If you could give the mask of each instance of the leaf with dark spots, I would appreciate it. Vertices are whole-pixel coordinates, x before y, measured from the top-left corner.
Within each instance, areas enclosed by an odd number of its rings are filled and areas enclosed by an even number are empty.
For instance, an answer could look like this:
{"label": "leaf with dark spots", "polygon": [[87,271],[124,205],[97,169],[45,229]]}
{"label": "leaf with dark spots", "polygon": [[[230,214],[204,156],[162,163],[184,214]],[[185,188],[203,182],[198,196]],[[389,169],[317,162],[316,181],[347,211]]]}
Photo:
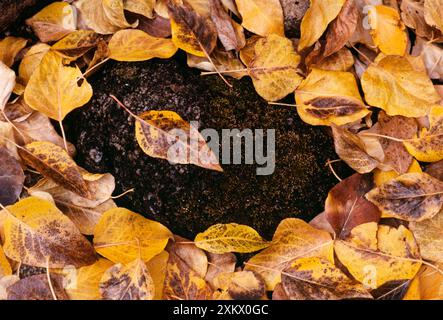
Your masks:
{"label": "leaf with dark spots", "polygon": [[322,119],[327,119],[331,117],[340,117],[347,116],[351,115],[360,111],[366,110],[366,107],[359,100],[350,98],[340,97],[317,97],[313,99],[306,101],[305,104],[306,104],[305,111],[315,117]]}
{"label": "leaf with dark spots", "polygon": [[346,238],[350,233],[353,228],[361,224],[369,222],[378,222],[381,215],[379,209],[365,198],[365,194],[373,188],[372,176],[368,175],[355,174],[336,185],[329,193],[325,206],[325,211],[327,220],[334,230],[337,238],[342,239]]}
{"label": "leaf with dark spots", "polygon": [[263,280],[260,275],[251,271],[236,271],[238,272],[225,273],[221,273],[214,281],[216,287],[219,291],[214,294],[214,300],[259,300],[265,298],[265,285]]}
{"label": "leaf with dark spots", "polygon": [[379,187],[367,193],[366,198],[377,206],[383,214],[390,215],[408,221],[422,221],[434,217],[441,209],[443,205],[443,182],[432,177],[425,173],[409,173],[391,180]]}
{"label": "leaf with dark spots", "polygon": [[23,188],[23,185],[25,178],[23,171],[18,161],[8,152],[6,148],[0,146],[0,203],[4,206],[10,205],[16,202]]}
{"label": "leaf with dark spots", "polygon": [[[7,296],[8,300],[54,300],[55,298],[58,300],[70,300],[66,293],[63,286],[63,277],[60,275],[50,274],[51,287],[48,282],[48,278],[46,274],[40,274],[25,278],[13,284],[7,288]],[[53,295],[52,290],[53,290],[55,297]]]}
{"label": "leaf with dark spots", "polygon": [[440,161],[435,163],[430,164],[426,169],[425,172],[437,179],[441,181],[443,181],[443,160]]}
{"label": "leaf with dark spots", "polygon": [[238,51],[245,46],[246,42],[244,35],[240,39],[234,27],[234,22],[230,16],[226,11],[223,6],[220,0],[209,0],[210,4],[211,18],[215,25],[218,33],[218,36],[226,51],[234,50]]}
{"label": "leaf with dark spots", "polygon": [[377,300],[402,300],[406,294],[408,290],[412,280],[395,280],[386,283],[380,287],[376,289],[371,291],[372,296]]}

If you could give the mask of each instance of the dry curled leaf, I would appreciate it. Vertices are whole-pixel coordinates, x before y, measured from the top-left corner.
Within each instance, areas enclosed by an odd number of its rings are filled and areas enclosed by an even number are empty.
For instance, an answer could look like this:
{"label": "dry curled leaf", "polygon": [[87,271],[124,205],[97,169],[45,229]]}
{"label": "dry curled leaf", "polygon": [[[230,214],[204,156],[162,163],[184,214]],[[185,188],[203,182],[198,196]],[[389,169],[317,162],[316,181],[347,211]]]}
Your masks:
{"label": "dry curled leaf", "polygon": [[228,13],[224,8],[222,4],[221,0],[210,0],[211,18],[215,25],[217,30],[218,36],[226,51],[234,50],[238,51],[245,46],[246,42],[242,27],[240,27],[240,33],[237,32],[236,23],[232,19]]}
{"label": "dry curled leaf", "polygon": [[17,201],[22,190],[25,179],[25,176],[19,162],[10,154],[6,148],[0,146],[0,164],[1,162],[0,171],[0,204],[4,206],[12,204]]}
{"label": "dry curled leaf", "polygon": [[443,36],[439,30],[427,24],[425,20],[424,7],[424,0],[403,0],[401,3],[401,16],[403,21],[406,26],[412,29],[415,29],[417,36],[426,38],[429,40],[434,40],[443,41]]}
{"label": "dry curled leaf", "polygon": [[8,300],[69,300],[69,299],[63,287],[63,276],[51,274],[49,278],[51,282],[51,286],[48,282],[48,276],[45,274],[40,274],[38,275],[34,275],[20,280],[7,288],[7,296]]}
{"label": "dry curled leaf", "polygon": [[28,40],[22,38],[14,37],[10,36],[5,38],[0,41],[0,61],[8,67],[10,67],[15,63],[15,59],[18,54],[27,44]]}
{"label": "dry curled leaf", "polygon": [[254,252],[268,247],[271,244],[265,240],[253,229],[247,226],[232,223],[230,224],[219,224],[212,226],[204,232],[197,235],[194,241],[196,246],[212,253],[221,254],[230,252],[247,253]]}

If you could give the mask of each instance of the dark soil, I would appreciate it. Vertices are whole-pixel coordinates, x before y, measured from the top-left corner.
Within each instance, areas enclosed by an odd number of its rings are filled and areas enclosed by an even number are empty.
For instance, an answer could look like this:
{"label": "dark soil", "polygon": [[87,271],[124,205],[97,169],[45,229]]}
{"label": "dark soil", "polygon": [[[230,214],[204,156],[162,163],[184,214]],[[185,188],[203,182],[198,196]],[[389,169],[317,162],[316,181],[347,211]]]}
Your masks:
{"label": "dark soil", "polygon": [[[337,182],[325,165],[327,159],[336,159],[332,139],[323,128],[310,126],[300,121],[295,108],[270,106],[256,94],[250,79],[235,81],[233,89],[228,88],[217,76],[201,77],[198,71],[188,68],[182,56],[174,60],[154,60],[138,63],[122,63],[112,62],[90,80],[94,90],[94,97],[89,105],[72,113],[66,121],[70,141],[76,144],[78,152],[77,160],[80,165],[93,172],[110,172],[115,176],[117,183],[116,194],[135,187],[135,191],[119,200],[119,204],[164,224],[177,234],[191,238],[213,224],[235,222],[250,225],[269,238],[280,221],[287,217],[298,217],[308,220],[323,210],[323,204],[328,192]],[[223,165],[224,173],[215,172],[191,165],[171,165],[166,160],[155,159],[145,155],[136,142],[134,132],[134,120],[110,98],[110,94],[116,95],[130,110],[138,114],[147,110],[173,110],[187,121],[198,120],[201,128],[228,129],[276,129],[276,170],[272,176],[256,176],[257,165]]]}

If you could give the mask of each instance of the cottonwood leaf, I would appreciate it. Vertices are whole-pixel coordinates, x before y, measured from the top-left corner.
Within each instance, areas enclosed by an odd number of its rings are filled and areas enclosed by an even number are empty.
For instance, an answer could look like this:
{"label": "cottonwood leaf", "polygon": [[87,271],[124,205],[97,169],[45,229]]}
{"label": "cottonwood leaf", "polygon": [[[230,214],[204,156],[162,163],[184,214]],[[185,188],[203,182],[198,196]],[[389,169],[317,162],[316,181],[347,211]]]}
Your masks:
{"label": "cottonwood leaf", "polygon": [[74,274],[69,273],[65,274],[65,279],[73,281],[74,282],[66,286],[66,292],[70,300],[101,300],[102,298],[99,289],[100,280],[105,272],[114,265],[111,261],[101,258],[93,264],[88,266],[82,267],[78,269],[73,270]]}
{"label": "cottonwood leaf", "polygon": [[329,25],[326,35],[326,42],[323,54],[324,57],[328,57],[342,49],[346,44],[349,40],[355,31],[359,22],[359,12],[354,0],[346,0],[339,14],[335,20]]}
{"label": "cottonwood leaf", "polygon": [[303,121],[312,125],[332,125],[330,124],[343,125],[361,119],[370,113],[361,99],[356,80],[353,74],[349,72],[333,71],[327,71],[314,68],[305,80],[300,84],[296,91],[297,110]]}
{"label": "cottonwood leaf", "polygon": [[99,40],[102,39],[100,35],[91,30],[79,30],[71,33],[53,45],[51,49],[56,51],[65,58],[71,61],[73,61],[79,58],[98,45]]}
{"label": "cottonwood leaf", "polygon": [[268,101],[276,101],[283,98],[295,90],[302,80],[302,78],[297,72],[297,67],[300,62],[300,57],[296,52],[291,41],[289,39],[276,35],[270,35],[265,38],[261,38],[254,43],[254,53],[253,57],[247,64],[248,72],[252,79],[255,89],[259,95]]}
{"label": "cottonwood leaf", "polygon": [[6,255],[11,259],[29,265],[37,267],[45,267],[48,265],[53,268],[62,268],[68,265],[73,265],[79,267],[92,264],[96,261],[96,256],[93,248],[89,242],[79,231],[71,221],[51,202],[34,197],[30,197],[22,200],[12,206],[7,207],[8,215],[3,225],[5,238],[4,249]]}
{"label": "cottonwood leaf", "polygon": [[26,145],[22,148],[19,149],[19,154],[27,165],[34,168],[44,176],[55,181],[57,183],[67,189],[82,196],[87,198],[91,196],[91,194],[79,168],[65,150],[58,146],[50,142],[44,141],[37,141]]}
{"label": "cottonwood leaf", "polygon": [[357,135],[352,133],[346,129],[333,125],[332,128],[334,140],[335,150],[339,157],[344,161],[353,169],[359,173],[363,174],[368,173],[375,169],[379,165],[379,161],[375,158],[368,154],[366,147],[364,143],[361,138]]}
{"label": "cottonwood leaf", "polygon": [[349,49],[344,47],[338,51],[327,57],[319,61],[312,62],[304,61],[310,66],[308,67],[313,68],[320,69],[326,71],[350,71],[353,66],[354,68],[355,61],[354,57]]}
{"label": "cottonwood leaf", "polygon": [[208,267],[205,279],[211,286],[212,288],[216,289],[215,278],[216,280],[217,276],[223,273],[231,273],[235,271],[237,260],[235,254],[231,253],[220,254],[216,254],[208,252],[207,254],[208,260]]}
{"label": "cottonwood leaf", "polygon": [[26,53],[20,63],[19,68],[19,80],[24,86],[28,83],[32,75],[39,66],[44,55],[48,52],[51,47],[44,43],[38,43],[30,48]]}
{"label": "cottonwood leaf", "polygon": [[106,300],[152,300],[154,296],[154,289],[155,291],[154,283],[146,266],[144,261],[140,259],[137,259],[126,265],[119,263],[106,270],[101,279],[99,287],[101,295]]}
{"label": "cottonwood leaf", "polygon": [[0,164],[1,162],[0,171],[0,203],[4,206],[12,204],[17,201],[21,193],[25,179],[25,176],[19,162],[10,154],[6,148],[0,146]]}
{"label": "cottonwood leaf", "polygon": [[262,300],[265,296],[265,285],[262,278],[257,274],[251,271],[236,271],[238,272],[222,273],[214,280],[215,287],[220,291],[215,293],[214,299],[219,300]]}
{"label": "cottonwood leaf", "polygon": [[322,35],[326,30],[330,22],[332,22],[339,14],[346,0],[311,0],[310,6],[303,18],[301,25],[301,37],[298,46],[298,50],[301,51],[313,45]]}
{"label": "cottonwood leaf", "polygon": [[153,280],[155,288],[154,293],[155,291],[154,300],[162,300],[163,298],[164,282],[166,274],[167,263],[169,259],[169,255],[167,251],[164,251],[159,254],[146,263],[146,265]]}
{"label": "cottonwood leaf", "polygon": [[166,250],[171,253],[175,254],[179,257],[192,269],[202,278],[204,278],[207,272],[208,266],[208,258],[205,252],[199,248],[194,244],[190,241],[186,239],[179,236],[174,236],[174,242],[169,244]]}
{"label": "cottonwood leaf", "polygon": [[25,48],[28,40],[22,38],[14,37],[10,36],[5,38],[0,41],[0,61],[8,67],[11,67],[14,63],[16,57],[21,50]]}
{"label": "cottonwood leaf", "polygon": [[247,253],[254,252],[267,247],[271,244],[263,239],[255,230],[248,226],[232,223],[230,224],[218,224],[212,226],[204,232],[197,235],[194,241],[195,245],[200,248],[213,253],[221,254],[230,252]]}
{"label": "cottonwood leaf", "polygon": [[55,2],[50,4],[43,9],[31,18],[26,20],[26,24],[32,27],[33,31],[42,42],[50,42],[59,40],[76,29],[77,25],[76,16],[74,9],[71,5],[65,2]]}
{"label": "cottonwood leaf", "polygon": [[162,58],[164,59],[172,57],[177,51],[177,47],[175,45],[170,39],[156,38],[149,35],[143,31],[139,30],[132,30],[128,29],[119,31],[113,35],[108,45],[110,53],[109,58],[120,61],[142,61],[154,58]]}
{"label": "cottonwood leaf", "polygon": [[116,263],[122,263],[127,264],[139,257],[146,262],[158,254],[163,251],[172,235],[170,231],[160,223],[147,219],[138,214],[123,208],[116,208],[105,212],[96,226],[94,232],[94,246],[97,252],[104,257]]}
{"label": "cottonwood leaf", "polygon": [[238,51],[245,46],[246,42],[242,26],[239,34],[237,31],[236,24],[232,19],[228,13],[224,8],[222,4],[221,0],[209,0],[211,12],[211,18],[217,30],[218,36],[226,51],[234,50]]}
{"label": "cottonwood leaf", "polygon": [[[89,101],[92,96],[92,88],[88,82],[83,78],[81,70],[77,67],[71,67],[63,65],[63,58],[55,52],[49,51],[43,58],[40,64],[31,77],[25,90],[24,96],[27,104],[33,109],[41,112],[51,118],[58,121],[62,121],[66,115],[74,109],[81,107]],[[81,78],[81,84],[78,83]]]}
{"label": "cottonwood leaf", "polygon": [[441,0],[424,0],[424,13],[425,21],[430,25],[437,28],[441,31],[443,32],[443,1]]}
{"label": "cottonwood leaf", "polygon": [[214,153],[207,144],[203,136],[199,133],[197,129],[184,120],[176,113],[172,111],[148,111],[138,116],[135,125],[135,132],[138,143],[144,152],[148,155],[155,158],[166,159],[171,162],[183,164],[193,164],[204,168],[221,172],[223,171]]}
{"label": "cottonwood leaf", "polygon": [[[378,168],[374,170],[374,181],[376,185],[376,186],[380,186],[400,176],[401,174],[398,173],[394,170],[387,171],[383,171]],[[406,173],[422,173],[423,171],[420,165],[417,160],[414,159],[411,165],[408,169]]]}
{"label": "cottonwood leaf", "polygon": [[348,278],[343,272],[327,259],[316,257],[310,258],[303,258],[295,260],[289,267],[282,272],[282,287],[289,300],[330,300],[353,299],[368,299],[372,298],[362,284]]}
{"label": "cottonwood leaf", "polygon": [[436,179],[425,173],[408,173],[391,180],[381,186],[370,191],[365,197],[377,206],[383,214],[387,214],[408,221],[421,221],[432,218],[440,211],[443,205],[443,182]]}
{"label": "cottonwood leaf", "polygon": [[164,282],[164,287],[163,298],[167,300],[207,300],[212,299],[213,291],[207,282],[202,278],[193,270],[178,256],[172,253],[170,254],[166,270],[166,276]]}
{"label": "cottonwood leaf", "polygon": [[20,280],[7,288],[7,296],[8,300],[54,300],[53,291],[57,300],[69,300],[63,286],[63,277],[60,275],[50,274],[51,287],[49,284],[47,274],[38,274]]}
{"label": "cottonwood leaf", "polygon": [[386,111],[387,114],[391,116],[399,115],[407,117],[417,117],[426,116],[429,112],[432,105],[439,102],[440,98],[426,72],[417,71],[407,58],[398,56],[386,56],[381,58],[375,63],[370,65],[364,73],[361,80],[366,101],[372,106],[376,106]]}
{"label": "cottonwood leaf", "polygon": [[330,191],[326,200],[325,209],[326,219],[332,227],[338,239],[344,239],[350,234],[351,230],[358,225],[370,222],[378,222],[381,216],[380,212],[376,206],[370,202],[363,196],[373,188],[373,183],[370,175],[365,175],[355,174],[344,180],[337,185]]}
{"label": "cottonwood leaf", "polygon": [[421,260],[418,247],[415,241],[413,234],[403,226],[396,228],[384,225],[377,226],[377,223],[372,222],[360,225],[353,229],[348,240],[337,240],[335,243],[335,252],[339,260],[347,269],[354,278],[368,287],[375,289],[390,281],[401,280],[412,280],[419,270],[421,265]]}
{"label": "cottonwood leaf", "polygon": [[157,0],[124,0],[123,2],[125,10],[142,15],[150,19],[154,18],[154,9],[156,1]]}
{"label": "cottonwood leaf", "polygon": [[246,265],[245,270],[249,270],[254,271],[261,275],[265,281],[267,290],[272,291],[281,279],[281,272],[289,266],[293,260],[304,257],[323,257],[333,262],[333,240],[328,232],[316,229],[300,219],[289,218],[282,221],[279,225],[273,237],[272,245],[251,258]]}
{"label": "cottonwood leaf", "polygon": [[191,54],[202,57],[205,57],[211,54],[216,45],[217,39],[217,30],[213,22],[207,17],[201,15],[192,9],[186,0],[170,0],[168,3],[169,14],[171,19],[172,41],[177,47]]}
{"label": "cottonwood leaf", "polygon": [[377,5],[370,8],[368,14],[368,22],[371,28],[371,34],[374,42],[381,51],[382,52],[387,55],[397,55],[402,56],[405,54],[408,42],[408,39],[405,26],[401,20],[399,12],[395,9],[384,5]]}
{"label": "cottonwood leaf", "polygon": [[11,266],[5,255],[2,247],[0,245],[0,279],[1,279],[6,276],[12,275],[12,271]]}
{"label": "cottonwood leaf", "polygon": [[264,37],[273,34],[284,36],[284,21],[283,10],[279,0],[235,0],[239,12],[242,18],[242,26],[246,29],[256,34]]}

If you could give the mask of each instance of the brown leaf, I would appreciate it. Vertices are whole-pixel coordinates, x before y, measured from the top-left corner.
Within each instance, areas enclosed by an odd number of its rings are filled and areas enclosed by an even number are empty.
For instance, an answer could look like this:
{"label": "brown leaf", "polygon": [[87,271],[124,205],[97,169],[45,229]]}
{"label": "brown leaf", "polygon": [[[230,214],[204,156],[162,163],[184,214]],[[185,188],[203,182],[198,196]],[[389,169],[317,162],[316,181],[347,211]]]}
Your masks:
{"label": "brown leaf", "polygon": [[242,38],[238,38],[236,30],[234,28],[234,22],[224,8],[220,0],[209,0],[210,4],[211,14],[211,18],[217,28],[218,36],[226,51],[234,50],[238,51],[245,46],[246,42],[244,34]]}
{"label": "brown leaf", "polygon": [[0,146],[0,164],[1,162],[0,171],[0,203],[4,206],[10,205],[16,202],[22,190],[25,177],[22,169],[18,161],[8,152],[6,148]]}
{"label": "brown leaf", "polygon": [[415,29],[416,34],[420,37],[424,37],[430,40],[434,40],[443,41],[443,36],[440,30],[434,28],[426,23],[424,15],[424,0],[402,0],[401,5],[401,15],[402,19],[406,26],[412,29]]}
{"label": "brown leaf", "polygon": [[190,241],[184,238],[178,236],[174,236],[175,242],[170,244],[167,249],[168,252],[176,255],[184,261],[199,277],[204,278],[206,275],[208,267],[208,259],[204,251],[198,248]]}
{"label": "brown leaf", "polygon": [[370,175],[365,175],[356,174],[344,180],[337,185],[329,192],[325,207],[326,216],[329,223],[334,229],[337,238],[344,239],[348,236],[353,228],[361,224],[369,222],[378,222],[381,216],[380,212],[376,206],[367,200],[364,196],[368,192],[373,188],[373,183]]}
{"label": "brown leaf", "polygon": [[435,163],[430,164],[426,169],[426,173],[427,173],[435,178],[436,178],[441,181],[443,181],[443,160],[440,161]]}
{"label": "brown leaf", "polygon": [[171,36],[171,27],[170,20],[164,18],[156,14],[153,19],[139,18],[139,22],[138,29],[144,31],[150,35],[154,37],[167,38]]}
{"label": "brown leaf", "polygon": [[216,254],[208,252],[207,254],[208,260],[208,267],[205,279],[215,290],[215,285],[214,280],[219,274],[226,273],[231,273],[235,271],[237,260],[236,256],[232,253]]}
{"label": "brown leaf", "polygon": [[265,285],[262,278],[257,274],[251,271],[237,271],[239,272],[225,273],[220,274],[215,280],[215,285],[221,292],[216,294],[214,298],[224,300],[259,300],[265,298]]}
{"label": "brown leaf", "polygon": [[[54,297],[52,293],[51,288],[48,282],[47,274],[40,274],[25,278],[8,287],[7,290],[8,296],[8,300],[54,300]],[[70,300],[66,293],[63,287],[63,278],[61,275],[57,275],[51,274],[50,277],[51,284],[55,294],[57,300]]]}
{"label": "brown leaf", "polygon": [[380,287],[376,289],[371,291],[371,295],[377,300],[402,300],[406,294],[411,284],[411,280],[394,280],[388,282],[384,284]]}

